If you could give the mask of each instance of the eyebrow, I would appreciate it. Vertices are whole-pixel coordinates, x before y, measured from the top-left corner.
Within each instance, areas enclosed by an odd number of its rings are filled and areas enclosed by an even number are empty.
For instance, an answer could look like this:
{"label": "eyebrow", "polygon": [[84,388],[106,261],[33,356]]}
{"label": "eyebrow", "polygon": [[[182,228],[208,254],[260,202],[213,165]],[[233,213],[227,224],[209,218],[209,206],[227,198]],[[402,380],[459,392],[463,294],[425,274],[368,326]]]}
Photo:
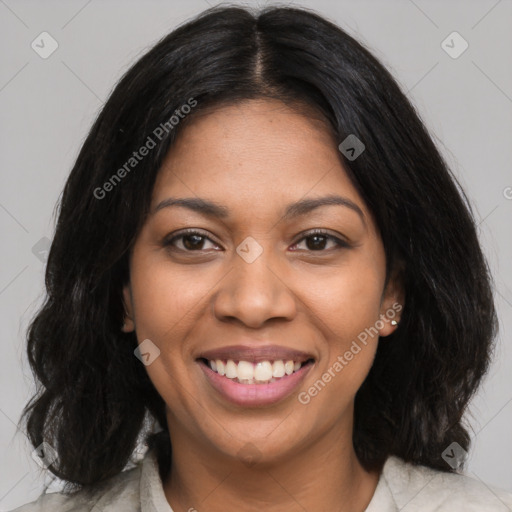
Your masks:
{"label": "eyebrow", "polygon": [[[287,205],[282,220],[288,220],[295,217],[304,215],[320,207],[325,206],[337,205],[346,207],[352,210],[358,214],[364,224],[366,225],[364,213],[358,205],[349,199],[338,195],[331,195],[317,198],[303,199],[294,203]],[[186,208],[201,214],[221,219],[225,219],[229,217],[229,209],[215,202],[195,197],[187,198],[174,198],[170,197],[160,202],[154,209],[152,215],[165,208],[177,206]]]}

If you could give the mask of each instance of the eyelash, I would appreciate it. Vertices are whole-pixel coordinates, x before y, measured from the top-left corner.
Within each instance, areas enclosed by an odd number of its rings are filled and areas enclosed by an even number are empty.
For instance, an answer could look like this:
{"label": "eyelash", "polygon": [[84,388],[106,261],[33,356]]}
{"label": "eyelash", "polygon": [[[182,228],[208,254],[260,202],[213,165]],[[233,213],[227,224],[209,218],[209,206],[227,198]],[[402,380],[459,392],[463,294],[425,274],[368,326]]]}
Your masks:
{"label": "eyelash", "polygon": [[[172,236],[172,237],[164,240],[163,246],[171,249],[190,253],[203,251],[199,248],[197,251],[184,249],[179,249],[175,247],[172,247],[175,241],[187,236],[197,235],[212,242],[217,245],[208,235],[201,231],[196,229],[188,229]],[[304,233],[298,241],[293,244],[294,246],[306,239],[311,237],[320,235],[335,242],[337,247],[333,248],[336,250],[350,247],[348,243],[330,234],[326,231],[321,229],[314,229],[305,233]],[[322,249],[317,251],[309,250],[309,252],[329,252],[329,249]]]}

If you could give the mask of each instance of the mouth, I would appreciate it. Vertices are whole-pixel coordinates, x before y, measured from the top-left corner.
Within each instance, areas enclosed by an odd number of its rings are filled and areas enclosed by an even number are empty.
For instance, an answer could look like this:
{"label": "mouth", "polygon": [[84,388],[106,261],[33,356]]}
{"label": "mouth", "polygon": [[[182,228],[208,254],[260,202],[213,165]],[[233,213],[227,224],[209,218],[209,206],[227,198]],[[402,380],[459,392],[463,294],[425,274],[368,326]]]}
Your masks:
{"label": "mouth", "polygon": [[275,346],[248,347],[238,346],[214,350],[201,354],[196,360],[211,387],[225,399],[230,402],[243,407],[272,405],[286,398],[298,387],[315,363],[315,359],[311,354]]}
{"label": "mouth", "polygon": [[314,358],[309,358],[305,361],[284,360],[280,359],[272,361],[268,360],[257,362],[253,362],[245,360],[220,359],[210,360],[203,358],[199,358],[198,361],[209,368],[218,375],[226,378],[234,382],[244,385],[259,385],[272,383],[298,372],[305,366],[314,363]]}

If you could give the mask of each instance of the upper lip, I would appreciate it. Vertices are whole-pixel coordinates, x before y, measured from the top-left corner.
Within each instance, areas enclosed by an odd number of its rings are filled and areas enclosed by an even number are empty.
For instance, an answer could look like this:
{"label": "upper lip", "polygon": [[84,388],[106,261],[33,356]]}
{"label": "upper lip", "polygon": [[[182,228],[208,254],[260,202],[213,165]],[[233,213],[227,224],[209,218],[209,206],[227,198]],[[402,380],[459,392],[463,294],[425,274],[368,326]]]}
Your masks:
{"label": "upper lip", "polygon": [[287,361],[292,360],[295,362],[304,362],[309,359],[313,359],[313,355],[305,352],[277,345],[260,345],[256,346],[242,345],[234,345],[232,346],[227,346],[211,349],[200,353],[198,359],[202,358],[210,360],[229,360],[238,361],[242,360],[257,363],[256,362],[282,360]]}

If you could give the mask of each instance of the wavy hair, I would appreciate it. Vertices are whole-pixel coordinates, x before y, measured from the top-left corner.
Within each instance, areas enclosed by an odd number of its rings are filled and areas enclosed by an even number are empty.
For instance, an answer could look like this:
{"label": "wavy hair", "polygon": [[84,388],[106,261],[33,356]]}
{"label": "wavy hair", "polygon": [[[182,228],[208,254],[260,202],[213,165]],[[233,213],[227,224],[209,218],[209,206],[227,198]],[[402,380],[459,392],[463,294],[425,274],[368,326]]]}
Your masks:
{"label": "wavy hair", "polygon": [[[374,364],[356,396],[353,442],[359,460],[366,469],[379,468],[390,454],[443,471],[452,471],[440,454],[455,440],[467,451],[471,439],[462,418],[489,365],[497,328],[490,274],[478,240],[471,206],[417,113],[392,76],[368,49],[331,21],[307,9],[275,6],[256,11],[242,7],[224,6],[208,9],[165,36],[123,75],[97,117],[79,153],[60,198],[57,222],[45,273],[46,301],[31,321],[27,334],[28,358],[38,389],[21,414],[31,443],[38,447],[44,440],[56,449],[59,458],[48,468],[74,491],[121,473],[131,459],[141,434],[150,447],[157,446],[162,478],[168,473],[172,454],[164,403],[135,354],[136,334],[120,332],[124,314],[122,288],[129,278],[128,256],[147,213],[156,176],[176,137],[199,112],[253,98],[275,98],[325,120],[338,144],[352,133],[365,143],[365,152],[354,161],[339,157],[376,221],[386,252],[387,276],[398,270],[405,290],[405,305],[398,329],[378,346]],[[168,127],[155,148],[117,183],[111,180],[159,125]],[[169,119],[193,98],[198,105],[171,130]],[[158,421],[162,431],[143,433],[146,414]]]}

